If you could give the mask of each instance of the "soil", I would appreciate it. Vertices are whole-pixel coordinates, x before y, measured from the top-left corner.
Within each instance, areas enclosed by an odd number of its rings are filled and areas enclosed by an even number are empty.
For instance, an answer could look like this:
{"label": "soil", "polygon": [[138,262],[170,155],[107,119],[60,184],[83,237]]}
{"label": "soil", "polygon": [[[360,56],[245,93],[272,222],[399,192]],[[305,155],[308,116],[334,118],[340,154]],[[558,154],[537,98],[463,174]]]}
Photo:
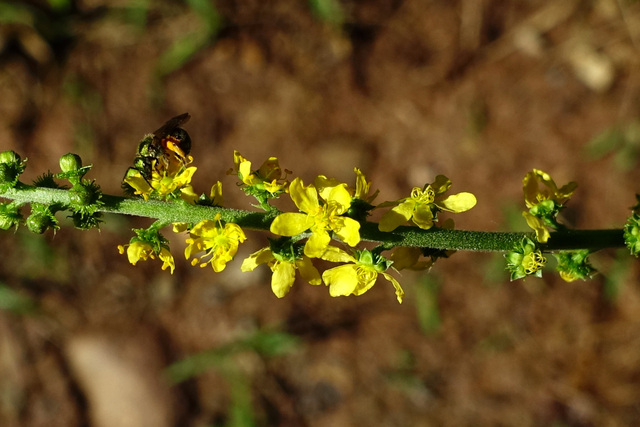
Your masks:
{"label": "soil", "polygon": [[[24,182],[58,169],[57,158],[68,152],[79,153],[105,194],[121,194],[121,179],[134,157],[138,140],[172,116],[188,111],[193,118],[185,126],[193,140],[196,191],[207,193],[215,180],[223,180],[226,206],[251,210],[251,201],[227,174],[235,149],[258,165],[271,155],[307,183],[320,173],[353,184],[353,167],[360,167],[380,192],[377,201],[397,200],[443,173],[453,181],[452,192],[471,191],[479,198],[475,209],[455,216],[456,228],[493,231],[524,230],[521,178],[534,167],[550,173],[560,185],[573,180],[580,186],[564,212],[564,222],[575,228],[621,228],[639,191],[640,103],[640,2],[628,0],[562,1],[317,0],[308,2],[258,1],[175,2],[70,1],[12,3],[20,18],[0,26],[0,146],[29,159]],[[191,267],[180,255],[185,245],[183,237],[166,230],[177,265],[172,276],[155,259],[132,266],[116,249],[150,220],[106,215],[100,230],[79,231],[60,215],[61,229],[38,237],[23,228],[0,235],[0,424],[4,426],[349,426],[353,425],[414,426],[514,425],[623,426],[635,424],[640,414],[640,297],[637,262],[623,251],[607,250],[591,257],[600,273],[590,281],[563,282],[551,268],[539,279],[510,282],[501,254],[460,252],[437,262],[429,272],[396,274],[407,294],[402,305],[397,303],[391,285],[382,280],[363,296],[331,298],[326,287],[297,282],[287,297],[278,300],[270,290],[270,271],[264,266],[251,273],[240,273],[241,260],[267,243],[264,234],[253,232],[224,272]]]}

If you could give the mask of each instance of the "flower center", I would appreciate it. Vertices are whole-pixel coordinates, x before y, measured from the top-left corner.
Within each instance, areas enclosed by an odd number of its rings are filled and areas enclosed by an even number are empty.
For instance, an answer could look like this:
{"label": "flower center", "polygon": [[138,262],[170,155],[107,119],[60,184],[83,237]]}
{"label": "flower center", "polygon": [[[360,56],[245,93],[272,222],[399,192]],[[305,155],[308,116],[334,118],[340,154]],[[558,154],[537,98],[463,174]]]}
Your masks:
{"label": "flower center", "polygon": [[524,268],[527,275],[533,274],[544,266],[546,262],[546,259],[540,253],[536,252],[532,252],[527,254],[523,257],[522,264]]}
{"label": "flower center", "polygon": [[418,187],[414,187],[411,193],[411,198],[418,203],[422,204],[426,204],[433,203],[435,197],[435,193],[429,184],[424,190],[423,190]]}

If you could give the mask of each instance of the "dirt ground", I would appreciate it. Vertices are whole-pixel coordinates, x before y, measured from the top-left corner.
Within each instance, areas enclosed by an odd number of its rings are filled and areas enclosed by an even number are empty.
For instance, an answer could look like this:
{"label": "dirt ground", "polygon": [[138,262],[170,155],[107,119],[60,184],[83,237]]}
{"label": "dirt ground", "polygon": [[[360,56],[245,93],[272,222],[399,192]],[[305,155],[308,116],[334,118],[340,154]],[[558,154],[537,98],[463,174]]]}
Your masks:
{"label": "dirt ground", "polygon": [[[193,140],[196,191],[207,192],[216,179],[224,182],[226,206],[250,210],[250,201],[225,173],[232,165],[234,148],[258,164],[271,155],[307,183],[320,173],[352,183],[354,165],[361,168],[380,191],[379,202],[398,199],[442,173],[451,178],[454,192],[471,191],[479,198],[475,209],[456,216],[456,228],[493,231],[524,230],[521,178],[532,168],[546,170],[561,184],[574,179],[580,186],[565,211],[565,221],[577,228],[620,228],[640,191],[640,2],[630,0],[556,1],[391,0],[239,1],[139,2],[88,0],[49,2],[63,6],[56,10],[36,0],[0,4],[5,21],[0,28],[0,150],[14,149],[28,159],[25,182],[58,167],[58,158],[69,151],[80,154],[105,193],[121,195],[120,180],[134,156],[138,140],[170,117],[188,111],[193,117],[186,127]],[[510,283],[501,254],[459,253],[437,263],[429,273],[399,275],[407,295],[402,306],[396,302],[392,287],[382,281],[362,297],[330,298],[327,289],[298,282],[287,297],[278,300],[271,292],[267,267],[241,274],[240,260],[266,243],[264,234],[250,233],[236,260],[222,273],[192,267],[180,257],[185,241],[167,231],[177,263],[174,275],[161,271],[157,260],[131,266],[115,247],[130,241],[131,228],[150,225],[147,219],[106,216],[100,231],[78,231],[61,216],[62,227],[56,234],[34,235],[23,229],[0,233],[0,423],[4,426],[472,426],[629,426],[640,420],[640,291],[637,262],[623,252],[607,251],[592,256],[600,274],[591,281],[566,283],[550,270],[542,278]]]}

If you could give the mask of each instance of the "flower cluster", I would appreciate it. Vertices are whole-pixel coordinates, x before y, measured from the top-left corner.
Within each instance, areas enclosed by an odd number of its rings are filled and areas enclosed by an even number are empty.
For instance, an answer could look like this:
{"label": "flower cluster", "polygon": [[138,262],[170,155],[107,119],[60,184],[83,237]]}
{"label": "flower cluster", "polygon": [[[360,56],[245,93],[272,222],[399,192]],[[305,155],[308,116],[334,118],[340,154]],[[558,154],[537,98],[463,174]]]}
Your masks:
{"label": "flower cluster", "polygon": [[[476,197],[467,191],[448,195],[452,183],[445,175],[437,175],[433,182],[414,188],[407,197],[375,204],[378,193],[360,169],[355,168],[355,185],[351,185],[321,174],[305,184],[300,176],[289,180],[292,171],[281,168],[277,158],[271,156],[257,168],[236,150],[233,156],[233,166],[227,173],[238,177],[238,186],[257,201],[256,207],[265,212],[243,211],[223,207],[222,182],[215,182],[208,194],[196,194],[191,182],[197,169],[190,154],[191,138],[181,126],[190,118],[186,113],[175,117],[140,142],[133,164],[126,172],[122,185],[129,199],[103,195],[95,181],[83,178],[92,166],[83,166],[80,157],[69,153],[60,159],[60,173],[44,173],[30,186],[19,181],[27,162],[13,151],[0,152],[0,195],[14,201],[0,203],[0,228],[7,230],[22,224],[35,233],[59,229],[56,213],[66,211],[76,227],[83,229],[99,227],[102,212],[118,212],[157,218],[147,229],[136,229],[128,244],[118,246],[119,254],[126,254],[130,264],[159,258],[163,270],[174,272],[176,263],[167,240],[159,230],[170,225],[175,233],[185,233],[184,257],[194,266],[205,267],[209,264],[214,272],[222,272],[237,254],[240,245],[247,240],[246,229],[269,230],[273,235],[268,245],[245,258],[240,269],[246,272],[265,264],[271,271],[271,289],[279,299],[289,293],[298,277],[312,285],[326,284],[331,296],[362,295],[372,288],[380,276],[391,284],[398,301],[402,302],[404,291],[392,271],[429,269],[437,259],[449,257],[457,249],[508,251],[505,256],[512,280],[533,276],[540,277],[548,260],[543,253],[554,253],[556,270],[565,281],[591,278],[596,272],[587,257],[600,248],[620,246],[623,240],[633,255],[640,256],[640,195],[623,230],[572,231],[558,221],[558,216],[577,187],[574,181],[559,187],[549,174],[535,168],[523,178],[523,191],[526,209],[523,215],[533,233],[489,233],[455,230],[451,217],[441,222],[439,216],[441,212],[461,213],[476,206]],[[270,203],[284,195],[291,201],[292,211],[283,211]],[[606,243],[575,244],[586,234],[599,235]],[[379,223],[369,222],[368,218],[374,210],[381,210]],[[25,219],[21,209],[29,203],[30,213]],[[71,187],[59,184],[58,180],[67,180]]]}
{"label": "flower cluster", "polygon": [[[258,169],[252,169],[252,163],[235,150],[233,167],[227,174],[237,175],[241,189],[259,202],[256,206],[273,215],[269,230],[279,238],[269,239],[269,246],[250,255],[242,264],[241,271],[251,271],[265,263],[272,271],[271,287],[276,297],[283,297],[291,290],[298,270],[302,279],[313,285],[326,284],[331,296],[361,295],[372,287],[380,275],[392,284],[398,301],[402,302],[404,292],[396,279],[389,274],[390,270],[429,268],[435,259],[449,254],[427,249],[398,247],[387,258],[380,253],[394,247],[359,248],[361,241],[360,228],[374,208],[393,207],[390,213],[384,215],[379,227],[381,231],[393,230],[403,222],[411,221],[424,229],[434,227],[438,211],[463,212],[473,207],[477,201],[470,192],[444,197],[452,182],[440,175],[433,183],[414,189],[410,197],[376,206],[372,204],[379,192],[371,192],[371,183],[359,169],[355,168],[355,187],[321,175],[306,185],[299,176],[288,182],[290,171],[281,169],[277,157],[268,158]],[[141,142],[134,167],[128,170],[123,184],[133,195],[147,199],[156,199],[214,206],[222,206],[222,188],[219,182],[213,186],[210,196],[197,196],[190,182],[197,168],[190,166],[193,158],[164,143],[159,147],[167,147],[151,156],[149,147],[155,143],[151,135]],[[215,272],[221,272],[237,253],[239,245],[247,239],[241,225],[223,219],[219,212],[213,219],[204,219],[194,223],[173,223],[174,232],[188,232],[184,254],[194,265],[205,266],[210,264]],[[126,252],[130,262],[158,258],[163,262],[163,268],[174,267],[167,241],[157,230],[169,224],[158,221],[146,230],[136,230],[127,248],[119,246],[120,253]],[[288,194],[298,212],[281,212],[270,204],[270,200]],[[339,264],[320,273],[313,259]],[[453,222],[448,222],[447,228],[453,228]]]}
{"label": "flower cluster", "polygon": [[[505,255],[508,262],[507,268],[511,273],[511,280],[523,278],[529,275],[541,277],[543,267],[546,261],[539,248],[539,244],[546,244],[551,237],[549,230],[566,230],[566,226],[559,223],[556,218],[577,187],[576,182],[570,182],[559,188],[549,174],[538,169],[534,169],[523,178],[523,192],[526,206],[529,210],[522,213],[528,225],[535,231],[536,242],[528,238],[517,244],[513,250]],[[556,269],[564,280],[569,282],[578,279],[584,280],[592,277],[597,272],[588,261],[589,249],[575,251],[561,251],[553,255],[557,261]]]}
{"label": "flower cluster", "polygon": [[[33,190],[42,189],[68,189],[66,196],[55,202],[50,203],[30,202],[31,213],[26,219],[22,217],[21,209],[24,204],[17,201],[6,203],[0,203],[0,228],[6,230],[24,223],[30,231],[41,234],[50,229],[55,232],[59,227],[55,213],[67,211],[75,226],[80,229],[88,229],[98,227],[101,221],[101,214],[99,210],[104,206],[100,187],[92,180],[87,180],[82,177],[90,170],[91,166],[83,166],[79,156],[70,153],[61,157],[59,161],[61,172],[55,174],[48,172],[35,179],[33,185]],[[26,167],[26,159],[22,160],[18,154],[12,151],[0,152],[0,192],[6,192],[13,189],[19,189],[27,187],[18,180]],[[71,188],[60,184],[55,180],[66,180],[71,184]]]}

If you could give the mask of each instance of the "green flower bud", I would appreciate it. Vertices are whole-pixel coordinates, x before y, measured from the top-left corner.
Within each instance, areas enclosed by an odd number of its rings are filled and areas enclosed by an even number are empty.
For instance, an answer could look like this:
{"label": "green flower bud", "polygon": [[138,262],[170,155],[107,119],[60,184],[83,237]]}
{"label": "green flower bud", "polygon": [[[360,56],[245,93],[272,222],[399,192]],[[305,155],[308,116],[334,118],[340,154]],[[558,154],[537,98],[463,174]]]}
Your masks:
{"label": "green flower bud", "polygon": [[95,181],[83,180],[82,183],[75,184],[69,191],[69,193],[71,208],[75,210],[81,210],[92,213],[97,209],[103,205],[101,200],[102,193],[99,185]]}
{"label": "green flower bud", "polygon": [[59,228],[57,221],[50,209],[46,206],[38,204],[32,204],[32,212],[26,220],[27,228],[32,232],[39,234],[43,234],[47,229],[51,228],[55,230]]}
{"label": "green flower bud", "polygon": [[73,153],[69,153],[62,156],[59,161],[61,171],[65,173],[70,172],[76,171],[82,167],[82,162],[81,157]]}
{"label": "green flower bud", "polygon": [[69,195],[71,204],[84,206],[89,205],[95,201],[94,191],[86,186],[80,184],[76,184],[69,191]]}
{"label": "green flower bud", "polygon": [[8,151],[0,152],[0,190],[4,190],[15,187],[18,182],[19,177],[25,169],[25,161],[22,161],[19,155],[13,151],[9,150]]}
{"label": "green flower bud", "polygon": [[18,164],[21,162],[21,158],[17,153],[12,150],[8,150],[6,151],[0,152],[0,163],[5,164]]}
{"label": "green flower bud", "polygon": [[84,213],[80,211],[74,211],[71,216],[75,227],[79,229],[85,230],[93,228],[97,228],[102,221],[101,218],[102,214],[98,212],[88,213]]}
{"label": "green flower bud", "polygon": [[84,175],[91,169],[92,165],[82,166],[82,161],[79,155],[68,153],[60,158],[59,165],[60,163],[61,173],[56,174],[56,178],[69,180],[73,185],[79,184]]}
{"label": "green flower bud", "polygon": [[22,216],[19,211],[19,206],[13,202],[11,203],[6,203],[0,204],[0,229],[7,230],[12,227],[17,227],[22,219]]}
{"label": "green flower bud", "polygon": [[570,251],[563,251],[554,255],[558,262],[556,269],[565,281],[570,282],[579,279],[585,280],[594,276],[597,271],[591,265],[588,259],[589,250],[585,249],[584,250]]}
{"label": "green flower bud", "polygon": [[623,235],[625,240],[625,243],[631,254],[637,257],[640,253],[640,215],[634,213],[627,221],[624,227],[624,231]]}

